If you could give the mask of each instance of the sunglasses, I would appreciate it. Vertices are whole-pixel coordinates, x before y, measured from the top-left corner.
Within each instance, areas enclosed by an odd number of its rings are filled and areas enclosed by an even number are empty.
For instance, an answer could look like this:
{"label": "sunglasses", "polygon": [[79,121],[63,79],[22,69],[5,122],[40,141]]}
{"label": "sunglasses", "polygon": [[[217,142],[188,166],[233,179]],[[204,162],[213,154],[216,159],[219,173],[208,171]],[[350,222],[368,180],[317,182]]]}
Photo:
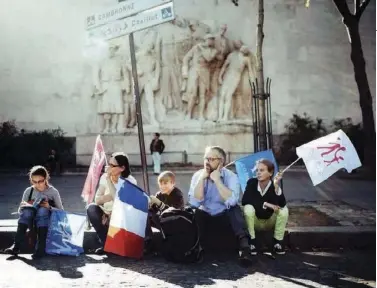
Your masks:
{"label": "sunglasses", "polygon": [[108,166],[112,168],[116,167],[120,167],[121,166],[109,163],[109,165]]}
{"label": "sunglasses", "polygon": [[32,180],[30,181],[34,184],[41,184],[45,182],[45,178],[44,180],[34,181],[36,180]]}

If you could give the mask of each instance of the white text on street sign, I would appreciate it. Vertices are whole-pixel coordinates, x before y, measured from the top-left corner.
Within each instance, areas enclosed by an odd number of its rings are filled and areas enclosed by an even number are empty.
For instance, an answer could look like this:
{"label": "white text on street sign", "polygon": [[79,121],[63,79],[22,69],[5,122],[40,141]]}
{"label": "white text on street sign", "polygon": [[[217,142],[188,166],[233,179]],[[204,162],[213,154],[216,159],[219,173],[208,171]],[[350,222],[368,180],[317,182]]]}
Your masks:
{"label": "white text on street sign", "polygon": [[86,25],[87,29],[90,29],[106,24],[115,20],[124,18],[131,15],[136,14],[141,12],[155,7],[164,4],[171,2],[173,0],[129,0],[127,1],[121,2],[109,9],[103,12],[99,13],[93,14],[87,17],[86,21]]}
{"label": "white text on street sign", "polygon": [[87,39],[89,43],[93,40],[108,40],[132,33],[137,31],[142,30],[155,25],[174,20],[173,2],[171,2],[149,10],[148,10],[136,15],[120,20],[115,21],[91,30],[87,31]]}

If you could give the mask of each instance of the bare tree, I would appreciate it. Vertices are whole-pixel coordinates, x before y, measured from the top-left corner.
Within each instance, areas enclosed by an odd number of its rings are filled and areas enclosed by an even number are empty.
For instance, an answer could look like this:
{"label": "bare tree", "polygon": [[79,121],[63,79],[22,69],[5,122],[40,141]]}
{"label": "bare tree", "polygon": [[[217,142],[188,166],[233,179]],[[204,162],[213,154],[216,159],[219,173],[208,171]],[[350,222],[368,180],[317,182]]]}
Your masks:
{"label": "bare tree", "polygon": [[346,28],[351,46],[351,52],[350,56],[354,70],[354,75],[359,94],[359,102],[361,110],[364,135],[364,164],[375,171],[376,151],[375,152],[376,144],[376,133],[373,110],[372,97],[366,71],[366,65],[364,56],[362,46],[359,28],[359,23],[362,15],[371,0],[354,0],[354,9],[353,14],[350,10],[346,0],[333,0],[334,3],[343,19],[342,20]]}

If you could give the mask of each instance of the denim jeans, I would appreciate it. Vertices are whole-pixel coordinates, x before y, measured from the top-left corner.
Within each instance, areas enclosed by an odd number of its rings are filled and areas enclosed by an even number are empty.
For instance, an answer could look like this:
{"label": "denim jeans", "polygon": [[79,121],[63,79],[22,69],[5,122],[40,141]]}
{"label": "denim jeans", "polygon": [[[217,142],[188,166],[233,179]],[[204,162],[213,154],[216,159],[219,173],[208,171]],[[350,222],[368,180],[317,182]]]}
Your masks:
{"label": "denim jeans", "polygon": [[21,208],[20,215],[18,222],[19,224],[23,224],[28,225],[29,229],[33,227],[33,222],[35,221],[37,228],[45,227],[49,227],[50,210],[46,208],[40,206],[37,210],[33,208]]}
{"label": "denim jeans", "polygon": [[104,212],[98,205],[94,204],[90,204],[87,209],[87,214],[90,222],[96,232],[100,242],[102,246],[104,246],[106,241],[109,226],[102,223],[102,218],[104,214]]}

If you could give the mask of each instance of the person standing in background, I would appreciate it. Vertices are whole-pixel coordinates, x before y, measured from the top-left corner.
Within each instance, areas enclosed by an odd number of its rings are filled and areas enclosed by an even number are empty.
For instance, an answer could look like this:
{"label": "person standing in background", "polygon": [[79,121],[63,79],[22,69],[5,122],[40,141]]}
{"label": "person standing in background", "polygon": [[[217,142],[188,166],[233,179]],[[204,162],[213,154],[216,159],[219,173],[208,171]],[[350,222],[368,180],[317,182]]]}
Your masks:
{"label": "person standing in background", "polygon": [[154,175],[159,175],[161,170],[161,155],[163,152],[165,148],[164,142],[160,139],[160,135],[159,133],[155,133],[154,139],[152,141],[150,145],[150,149],[152,156],[154,167]]}

